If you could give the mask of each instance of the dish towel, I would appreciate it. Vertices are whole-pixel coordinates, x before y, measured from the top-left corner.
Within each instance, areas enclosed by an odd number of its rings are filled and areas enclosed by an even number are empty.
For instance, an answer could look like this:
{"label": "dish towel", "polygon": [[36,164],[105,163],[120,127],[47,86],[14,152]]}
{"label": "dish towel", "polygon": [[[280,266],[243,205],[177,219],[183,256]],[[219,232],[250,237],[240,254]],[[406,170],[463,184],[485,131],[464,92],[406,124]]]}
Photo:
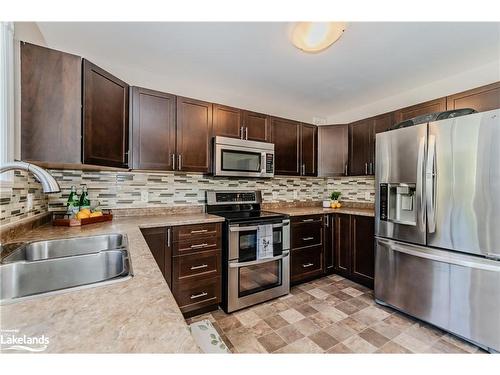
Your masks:
{"label": "dish towel", "polygon": [[267,225],[259,225],[257,232],[257,259],[262,259],[269,258],[273,257],[273,228],[271,224]]}

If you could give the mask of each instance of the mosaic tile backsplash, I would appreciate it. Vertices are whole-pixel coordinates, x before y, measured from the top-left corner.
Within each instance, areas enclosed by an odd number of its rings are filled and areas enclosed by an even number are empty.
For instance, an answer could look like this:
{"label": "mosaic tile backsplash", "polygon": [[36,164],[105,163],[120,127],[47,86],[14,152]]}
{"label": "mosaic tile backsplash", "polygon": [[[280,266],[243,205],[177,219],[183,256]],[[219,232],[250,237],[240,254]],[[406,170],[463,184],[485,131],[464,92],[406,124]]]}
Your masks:
{"label": "mosaic tile backsplash", "polygon": [[[0,190],[0,224],[4,224],[17,221],[43,213],[48,212],[48,195],[43,193],[40,183],[36,181],[32,175],[26,172],[15,171],[12,187],[6,188],[2,187]],[[32,208],[28,208],[28,194],[32,194],[33,199],[32,204]]]}
{"label": "mosaic tile backsplash", "polygon": [[[57,170],[49,170],[61,186],[61,193],[48,195],[44,197],[38,184],[25,176],[16,176],[16,186],[11,197],[2,195],[1,204],[2,209],[1,224],[17,221],[38,212],[64,210],[71,186],[76,185],[80,193],[82,183],[87,185],[90,199],[93,205],[99,202],[101,208],[136,208],[195,205],[205,205],[205,190],[229,190],[233,189],[262,190],[263,199],[266,203],[303,201],[318,201],[327,198],[332,191],[342,191],[341,199],[347,201],[374,202],[374,181],[372,177],[315,178],[309,177],[278,177],[271,179],[243,179],[215,178],[199,174],[166,172],[162,173],[107,171]],[[37,199],[36,210],[27,212],[22,202],[26,200],[27,191],[35,192]]]}

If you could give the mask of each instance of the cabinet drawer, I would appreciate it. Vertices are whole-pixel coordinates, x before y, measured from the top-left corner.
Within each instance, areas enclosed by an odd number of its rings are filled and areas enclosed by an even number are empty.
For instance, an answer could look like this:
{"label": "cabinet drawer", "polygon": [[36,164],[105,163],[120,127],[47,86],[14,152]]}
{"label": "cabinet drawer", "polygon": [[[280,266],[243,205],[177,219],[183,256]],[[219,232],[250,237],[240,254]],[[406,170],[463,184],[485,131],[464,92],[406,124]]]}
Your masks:
{"label": "cabinet drawer", "polygon": [[292,249],[296,249],[305,247],[322,245],[323,237],[323,216],[317,217],[305,217],[300,220],[302,221],[296,221],[292,222]]}
{"label": "cabinet drawer", "polygon": [[205,223],[203,224],[199,224],[173,227],[173,241],[175,242],[189,239],[189,240],[206,237],[215,237],[220,235],[220,223]]}
{"label": "cabinet drawer", "polygon": [[180,282],[196,277],[201,278],[220,276],[221,259],[221,255],[220,251],[210,251],[189,255],[179,256],[173,258],[173,277]]}
{"label": "cabinet drawer", "polygon": [[174,282],[174,287],[173,289],[174,295],[182,313],[187,313],[207,306],[219,304],[220,300],[220,295],[221,291],[220,278],[216,276],[216,278],[197,280],[194,279],[189,281],[178,282]]}
{"label": "cabinet drawer", "polygon": [[308,248],[297,250],[293,250],[291,254],[291,281],[293,282],[301,280],[320,275],[323,273],[323,260],[322,249],[321,245],[316,247]]}
{"label": "cabinet drawer", "polygon": [[196,237],[176,242],[173,243],[173,256],[192,254],[206,251],[216,250],[220,250],[221,246],[221,241],[220,237],[213,236],[209,237],[202,237],[200,238]]}

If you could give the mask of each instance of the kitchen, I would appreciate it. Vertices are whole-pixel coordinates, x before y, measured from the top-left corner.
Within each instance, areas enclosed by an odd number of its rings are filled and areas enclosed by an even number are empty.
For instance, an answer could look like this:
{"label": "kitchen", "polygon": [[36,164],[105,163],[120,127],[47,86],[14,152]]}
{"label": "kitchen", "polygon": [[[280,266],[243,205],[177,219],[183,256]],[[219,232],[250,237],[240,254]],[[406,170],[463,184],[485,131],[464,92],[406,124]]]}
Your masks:
{"label": "kitchen", "polygon": [[[500,72],[498,23],[426,23],[427,32],[420,35],[418,23],[328,23],[330,42],[309,51],[305,35],[317,26],[311,22],[233,23],[2,22],[2,37],[11,41],[12,125],[4,134],[12,134],[13,157],[2,160],[1,232],[1,316],[2,352],[81,353],[181,353],[394,354],[497,353],[500,349],[499,235],[495,230],[499,208],[494,197],[499,185],[500,135]],[[357,75],[331,78],[329,63],[348,73],[351,60],[332,61],[340,52],[360,54],[347,43],[358,44],[376,30],[388,40],[372,47],[400,49],[389,69],[375,60],[372,69],[381,76],[371,82],[356,82],[368,95],[314,83],[323,73],[342,86]],[[380,80],[401,77],[407,70],[396,66],[413,50],[397,33],[414,38],[435,62],[435,72],[421,68],[426,58],[415,56],[416,78],[383,87],[392,93],[380,98]],[[450,63],[462,50],[462,38],[474,46],[478,58]],[[5,337],[47,338],[48,344],[3,344]],[[297,77],[283,92],[279,86],[304,67],[319,69],[310,77]],[[227,54],[233,49],[245,55],[245,64],[234,66],[239,57]],[[215,46],[202,45],[191,35],[205,35]],[[158,48],[151,41],[161,37],[173,44]],[[297,104],[301,101],[318,103],[312,111]],[[337,105],[320,98],[326,92],[336,97]],[[343,101],[343,91],[360,102]],[[288,44],[274,48],[278,36]],[[157,70],[168,61],[172,71]],[[294,55],[287,66],[280,60]],[[284,99],[269,100],[279,92]],[[313,86],[325,91],[314,94]],[[236,48],[238,39],[246,48]]]}

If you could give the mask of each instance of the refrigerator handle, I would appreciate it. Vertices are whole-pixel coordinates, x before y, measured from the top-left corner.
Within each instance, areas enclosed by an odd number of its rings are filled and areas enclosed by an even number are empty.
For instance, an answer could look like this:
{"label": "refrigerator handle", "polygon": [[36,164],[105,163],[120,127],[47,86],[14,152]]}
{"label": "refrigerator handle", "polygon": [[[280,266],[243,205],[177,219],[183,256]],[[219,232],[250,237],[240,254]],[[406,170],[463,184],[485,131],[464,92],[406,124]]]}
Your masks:
{"label": "refrigerator handle", "polygon": [[426,194],[427,219],[428,223],[428,233],[434,233],[436,229],[435,214],[435,158],[436,154],[435,135],[429,135],[428,154],[427,158],[426,171],[426,184],[425,188]]}
{"label": "refrigerator handle", "polygon": [[419,225],[425,232],[425,207],[423,186],[425,177],[425,167],[424,163],[425,149],[425,138],[426,137],[422,136],[419,141],[418,153],[417,166],[417,180],[416,189],[417,197],[419,197],[418,207],[419,213]]}

